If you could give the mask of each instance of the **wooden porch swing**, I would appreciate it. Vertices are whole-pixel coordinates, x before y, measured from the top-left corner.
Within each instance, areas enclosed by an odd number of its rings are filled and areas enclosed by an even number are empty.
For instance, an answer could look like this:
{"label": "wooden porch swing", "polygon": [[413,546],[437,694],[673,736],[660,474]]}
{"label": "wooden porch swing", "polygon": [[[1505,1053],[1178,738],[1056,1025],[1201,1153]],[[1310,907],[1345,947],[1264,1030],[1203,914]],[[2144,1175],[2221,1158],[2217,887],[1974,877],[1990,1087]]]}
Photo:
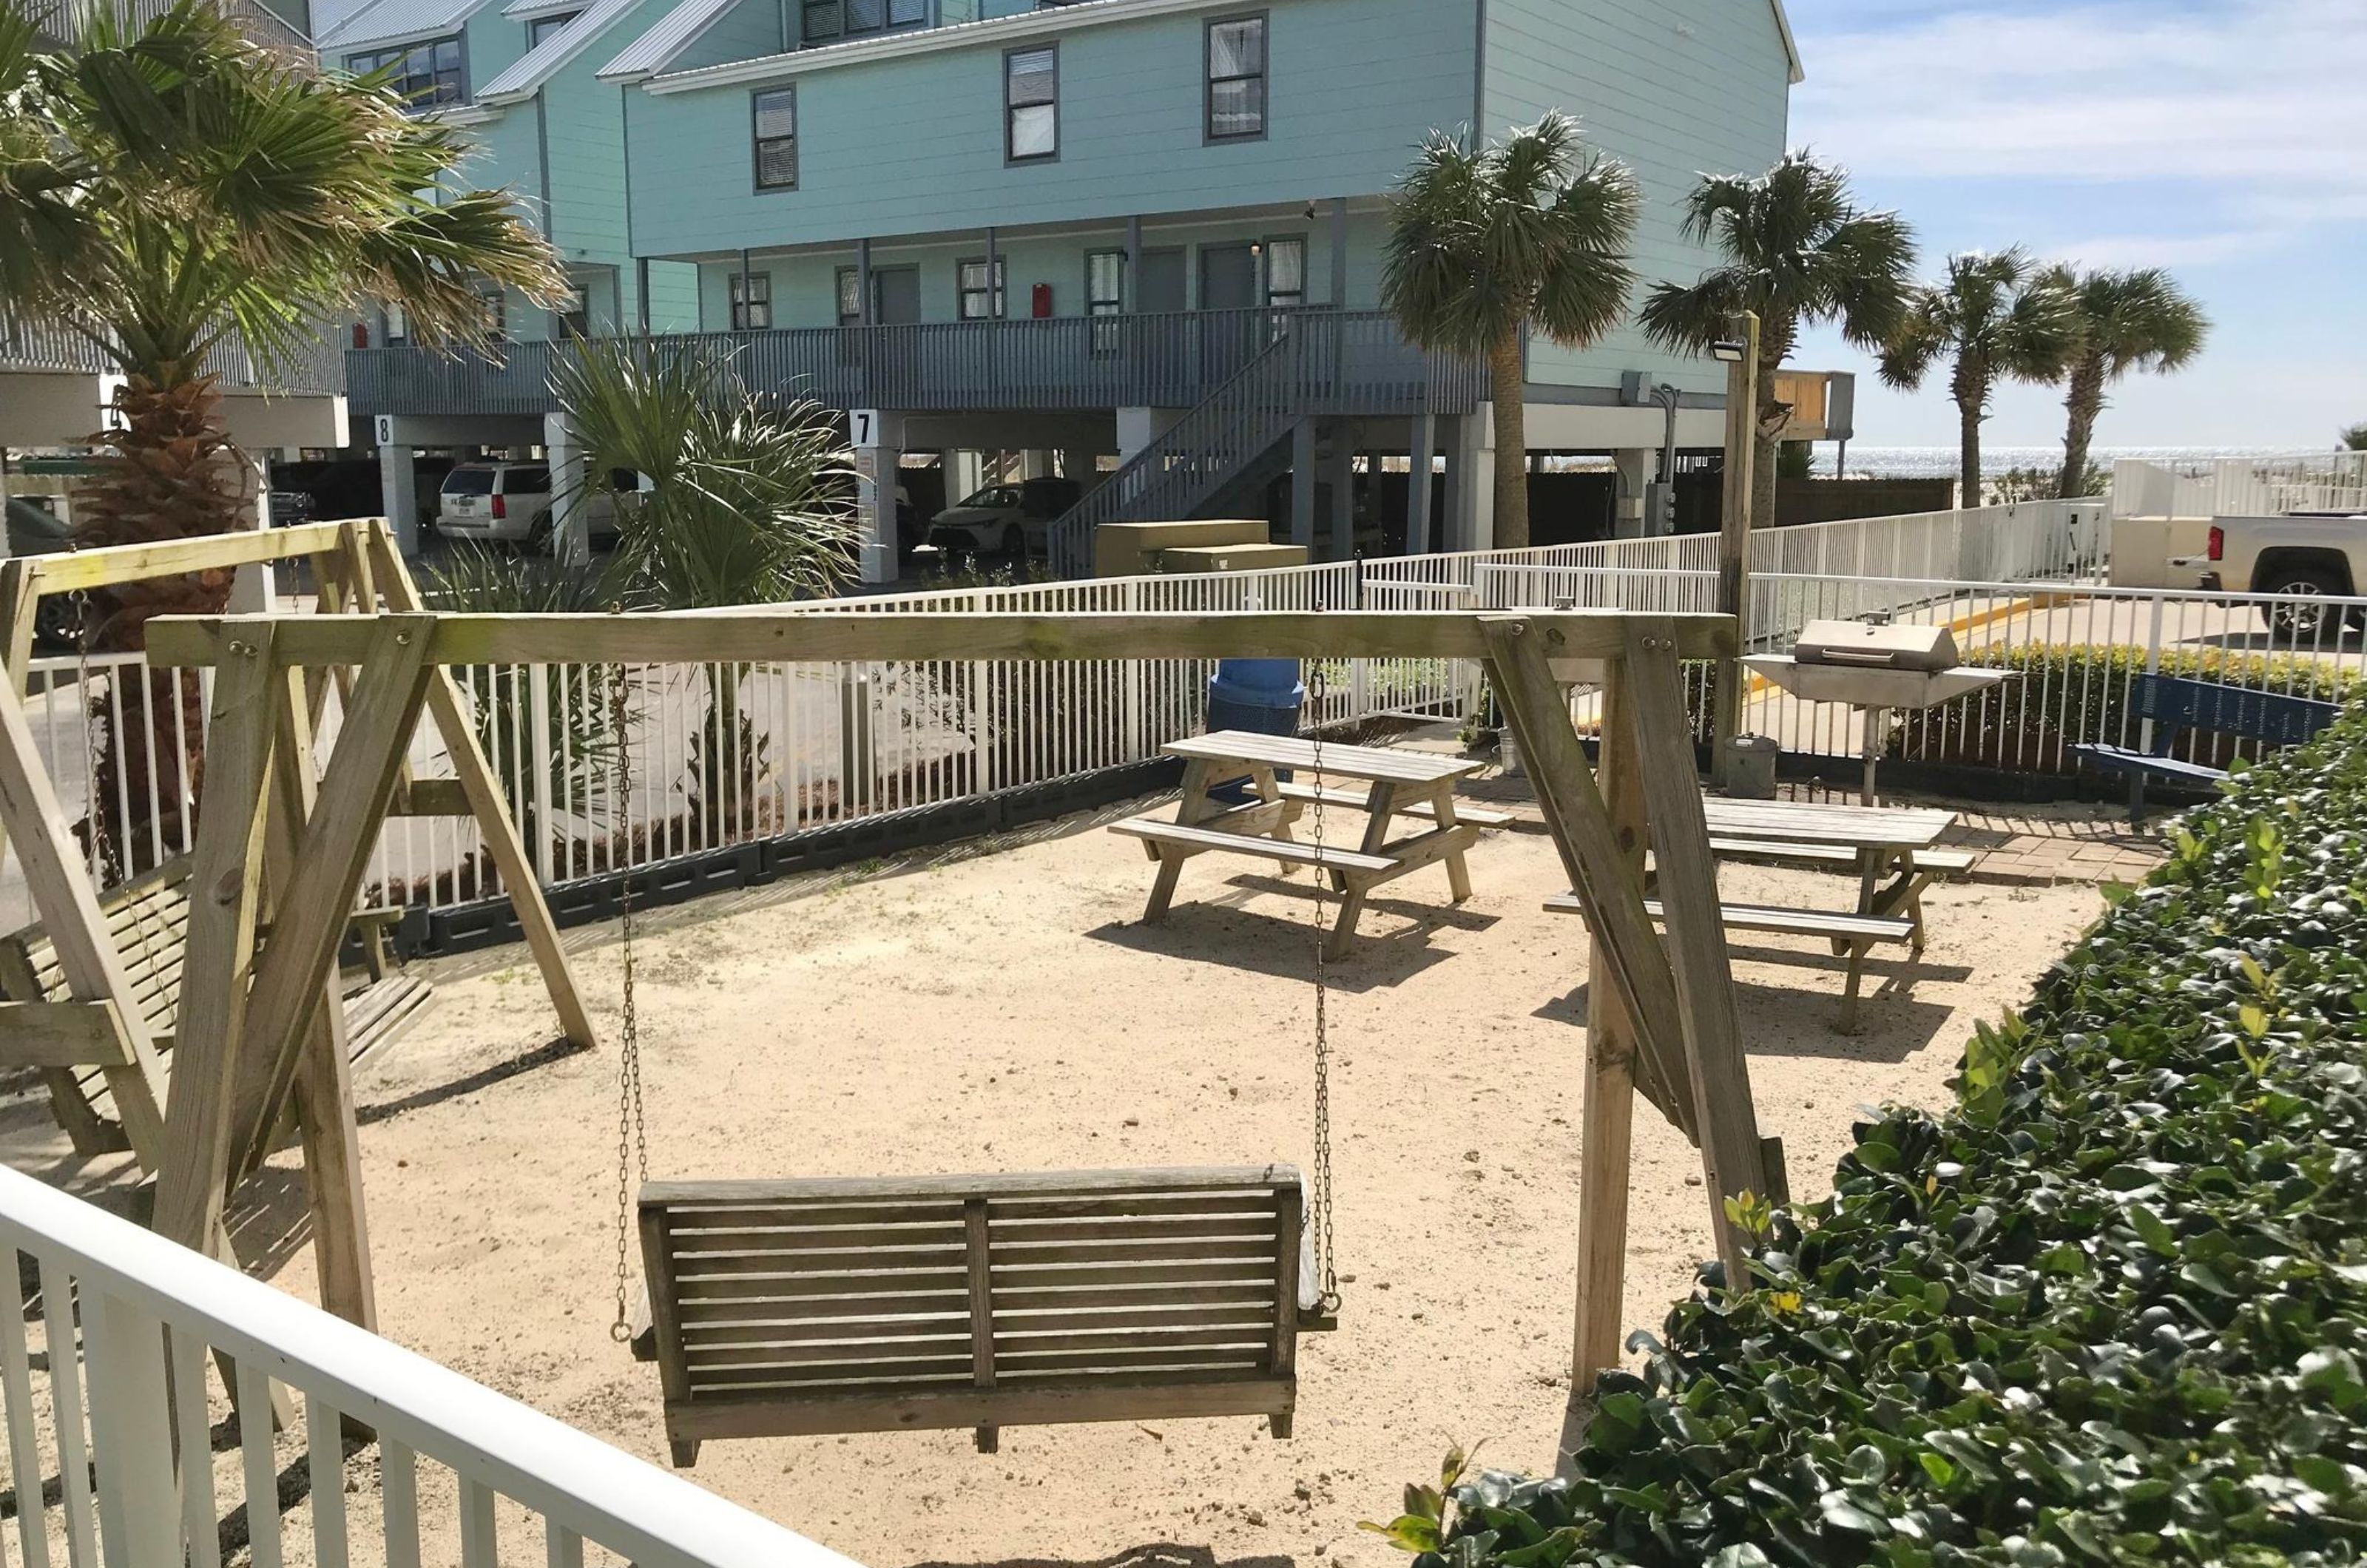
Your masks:
{"label": "wooden porch swing", "polygon": [[[232,1149],[277,1100],[242,1106],[232,1088],[242,1078],[285,1086],[294,1059],[290,997],[320,995],[334,957],[330,942],[272,942],[256,960],[248,846],[268,814],[275,726],[294,670],[354,666],[352,708],[314,799],[300,801],[300,837],[277,903],[294,910],[345,908],[398,784],[410,722],[446,665],[1195,660],[1226,657],[1484,660],[1530,762],[1546,824],[1594,934],[1581,1205],[1579,1384],[1618,1360],[1632,1085],[1702,1146],[1710,1213],[1729,1280],[1747,1283],[1742,1236],[1725,1216],[1726,1199],[1767,1191],[1680,678],[1680,660],[1733,658],[1730,618],[1591,612],[1519,614],[1320,613],[822,615],[786,606],[714,614],[175,618],[151,624],[151,661],[218,671],[208,808],[199,826],[192,914],[167,1158],[158,1190],[157,1228],[194,1246],[218,1223]],[[645,1185],[640,1214],[675,1459],[689,1463],[699,1441],[748,1436],[1257,1412],[1289,1422],[1304,1213],[1297,1172],[1278,1165],[1247,1169]],[[1599,682],[1607,695],[1600,782],[1582,751],[1562,686]],[[1110,1350],[1159,1313],[1187,1324],[1163,1360]],[[1667,945],[1644,909],[1641,866],[1655,851]],[[1063,1310],[1040,1293],[1075,1287],[1073,1330],[1021,1316]],[[879,1376],[822,1382],[784,1368],[877,1366]],[[1023,1279],[1011,1249],[1027,1247],[1031,1264],[1077,1277]],[[1208,1237],[1255,1238],[1219,1258],[1201,1248]],[[824,1318],[819,1303],[849,1296],[870,1304]]]}

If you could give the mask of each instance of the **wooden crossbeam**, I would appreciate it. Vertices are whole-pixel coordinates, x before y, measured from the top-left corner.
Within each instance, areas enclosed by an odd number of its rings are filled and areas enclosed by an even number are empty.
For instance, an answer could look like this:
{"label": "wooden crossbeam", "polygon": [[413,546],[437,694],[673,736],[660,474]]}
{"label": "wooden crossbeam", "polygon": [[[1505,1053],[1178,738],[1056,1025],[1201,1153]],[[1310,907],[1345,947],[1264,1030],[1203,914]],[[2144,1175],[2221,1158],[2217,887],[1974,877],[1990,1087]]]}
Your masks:
{"label": "wooden crossbeam", "polygon": [[[566,663],[865,662],[938,660],[1086,660],[1245,657],[1485,659],[1489,652],[1478,618],[1464,613],[1395,612],[995,615],[991,614],[826,613],[791,606],[712,613],[514,615],[446,615],[436,622],[430,656],[439,665]],[[277,645],[283,662],[305,666],[361,663],[368,649],[374,622],[364,616],[280,618]],[[1599,659],[1621,656],[1632,614],[1614,611],[1542,612],[1525,618],[1555,640],[1557,659]],[[259,617],[158,617],[147,626],[152,664],[200,667],[218,659],[221,636]],[[1723,616],[1665,616],[1684,659],[1710,659],[1732,648],[1731,622]]]}
{"label": "wooden crossbeam", "polygon": [[115,1068],[133,1067],[138,1060],[134,1037],[113,1002],[100,1001],[0,1001],[0,1066],[51,1069],[98,1066]]}
{"label": "wooden crossbeam", "polygon": [[355,526],[345,522],[327,522],[161,541],[58,552],[27,558],[40,594],[55,594],[112,586],[166,576],[293,559],[335,547]]}

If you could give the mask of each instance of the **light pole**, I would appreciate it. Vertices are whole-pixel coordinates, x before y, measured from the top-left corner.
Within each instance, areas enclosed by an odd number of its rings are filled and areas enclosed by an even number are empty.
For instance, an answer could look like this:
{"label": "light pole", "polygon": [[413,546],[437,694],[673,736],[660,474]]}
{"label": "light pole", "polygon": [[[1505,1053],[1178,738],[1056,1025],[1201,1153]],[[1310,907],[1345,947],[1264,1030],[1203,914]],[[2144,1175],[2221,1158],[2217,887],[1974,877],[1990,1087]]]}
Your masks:
{"label": "light pole", "polygon": [[1723,785],[1727,776],[1731,741],[1738,730],[1742,672],[1738,658],[1748,641],[1747,597],[1757,423],[1757,389],[1761,323],[1755,312],[1742,312],[1733,319],[1733,335],[1712,344],[1712,356],[1727,366],[1727,418],[1722,494],[1717,611],[1735,618],[1737,656],[1719,660],[1716,665],[1711,771],[1713,779]]}

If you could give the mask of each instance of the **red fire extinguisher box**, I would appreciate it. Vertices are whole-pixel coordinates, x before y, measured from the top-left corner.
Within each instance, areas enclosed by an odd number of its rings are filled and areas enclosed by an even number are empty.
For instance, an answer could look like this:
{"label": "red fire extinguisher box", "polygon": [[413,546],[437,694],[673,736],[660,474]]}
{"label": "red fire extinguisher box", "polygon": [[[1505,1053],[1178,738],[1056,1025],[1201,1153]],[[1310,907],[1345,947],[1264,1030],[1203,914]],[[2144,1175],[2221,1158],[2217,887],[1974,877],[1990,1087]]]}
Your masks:
{"label": "red fire extinguisher box", "polygon": [[1039,283],[1034,285],[1032,290],[1032,313],[1035,319],[1049,319],[1054,313],[1053,287],[1050,283]]}

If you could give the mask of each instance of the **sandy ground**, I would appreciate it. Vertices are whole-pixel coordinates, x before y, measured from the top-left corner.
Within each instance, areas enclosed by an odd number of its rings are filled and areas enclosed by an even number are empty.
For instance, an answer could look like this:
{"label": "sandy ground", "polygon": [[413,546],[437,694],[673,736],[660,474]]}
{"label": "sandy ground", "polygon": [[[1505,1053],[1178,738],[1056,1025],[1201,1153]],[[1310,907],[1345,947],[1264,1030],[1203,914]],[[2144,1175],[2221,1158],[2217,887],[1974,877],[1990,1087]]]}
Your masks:
{"label": "sandy ground", "polygon": [[[1568,1393],[1586,941],[1580,922],[1539,908],[1564,879],[1530,808],[1514,829],[1489,833],[1470,858],[1477,897],[1452,909],[1435,867],[1383,891],[1355,955],[1331,970],[1343,1328],[1302,1341],[1297,1438],[1277,1444],[1251,1419],[1006,1430],[1000,1456],[976,1456],[963,1432],[710,1444],[695,1479],[866,1563],[1396,1562],[1355,1520],[1382,1516],[1452,1441],[1483,1439],[1499,1464],[1550,1467]],[[1164,927],[1138,924],[1150,872],[1138,845],[1079,822],[1022,846],[810,891],[781,890],[655,916],[639,948],[652,1176],[895,1173],[1308,1159],[1310,1152],[1312,962],[1308,883],[1229,856],[1195,861]],[[443,982],[438,1010],[358,1084],[382,1332],[630,1451],[664,1462],[656,1373],[613,1345],[618,1139],[614,1053],[562,1055],[534,971],[511,953]],[[1858,1038],[1832,1030],[1840,977],[1827,950],[1785,938],[1738,952],[1742,1009],[1761,1128],[1785,1139],[1796,1197],[1820,1196],[1859,1104],[1937,1101],[1972,1022],[2009,1006],[2102,908],[2094,888],[1956,886],[1930,896],[1932,943],[1910,987],[1872,995]],[[1638,1107],[1627,1313],[1630,1326],[1655,1327],[1710,1244],[1697,1156],[1647,1107]],[[242,1247],[289,1291],[312,1293],[291,1174],[257,1182],[266,1207],[241,1224]],[[74,1168],[29,1103],[0,1115],[11,1163],[84,1186],[105,1185],[109,1168]],[[1844,907],[1855,889],[1840,877],[1727,867],[1728,897]],[[591,945],[576,960],[583,985],[613,1042],[620,967],[614,945]],[[376,1507],[377,1463],[367,1450],[347,1464],[359,1561]],[[423,1478],[431,1561],[451,1552],[448,1476]],[[540,1561],[540,1540],[505,1514],[504,1560]],[[1335,809],[1328,837],[1347,837],[1362,819]],[[235,1450],[222,1454],[223,1487],[235,1499]],[[282,1454],[300,1495],[300,1448]]]}

